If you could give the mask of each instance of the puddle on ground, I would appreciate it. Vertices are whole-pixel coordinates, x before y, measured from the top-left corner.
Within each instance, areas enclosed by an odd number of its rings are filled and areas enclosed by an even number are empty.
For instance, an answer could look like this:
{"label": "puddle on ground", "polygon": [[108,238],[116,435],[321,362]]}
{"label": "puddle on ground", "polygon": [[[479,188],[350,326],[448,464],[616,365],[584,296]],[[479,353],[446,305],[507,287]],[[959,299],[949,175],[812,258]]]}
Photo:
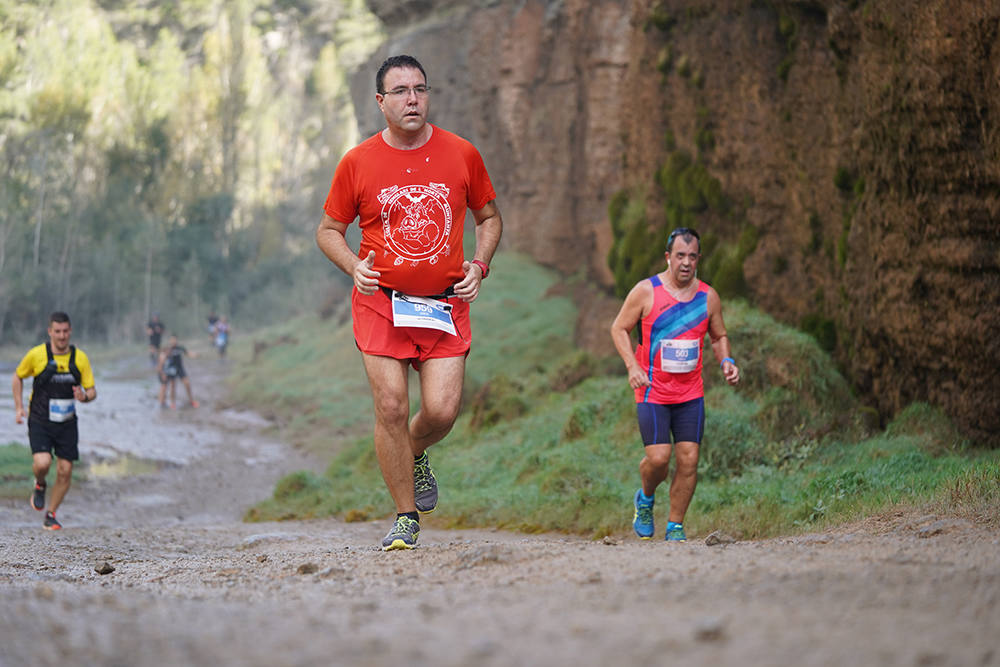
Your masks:
{"label": "puddle on ground", "polygon": [[87,478],[92,479],[110,480],[155,473],[162,469],[163,464],[127,455],[116,459],[96,462],[85,467],[84,474]]}

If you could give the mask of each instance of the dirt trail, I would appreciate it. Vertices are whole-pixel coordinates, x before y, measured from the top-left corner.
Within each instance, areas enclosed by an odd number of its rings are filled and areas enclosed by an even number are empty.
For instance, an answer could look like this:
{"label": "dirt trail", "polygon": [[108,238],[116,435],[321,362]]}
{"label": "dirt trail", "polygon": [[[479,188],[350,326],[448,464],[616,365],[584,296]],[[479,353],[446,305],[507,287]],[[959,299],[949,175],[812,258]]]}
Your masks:
{"label": "dirt trail", "polygon": [[[157,413],[145,369],[123,368],[99,380],[100,399],[81,421],[84,457],[108,456],[108,470],[125,469],[123,454],[157,453],[157,463],[135,466],[142,474],[91,476],[73,488],[60,514],[66,529],[47,533],[25,500],[0,505],[0,665],[629,665],[633,664],[790,665],[1000,665],[1000,535],[949,517],[891,516],[834,531],[785,539],[726,544],[641,542],[625,534],[600,542],[555,535],[529,536],[497,531],[446,531],[426,520],[417,551],[384,553],[376,547],[389,522],[346,524],[332,520],[247,525],[238,520],[248,505],[267,495],[283,472],[315,464],[261,434],[264,423],[252,415],[219,410],[211,392],[198,410]],[[207,360],[188,364],[198,393],[217,385],[219,373]],[[101,575],[94,569],[105,562],[115,570]]]}

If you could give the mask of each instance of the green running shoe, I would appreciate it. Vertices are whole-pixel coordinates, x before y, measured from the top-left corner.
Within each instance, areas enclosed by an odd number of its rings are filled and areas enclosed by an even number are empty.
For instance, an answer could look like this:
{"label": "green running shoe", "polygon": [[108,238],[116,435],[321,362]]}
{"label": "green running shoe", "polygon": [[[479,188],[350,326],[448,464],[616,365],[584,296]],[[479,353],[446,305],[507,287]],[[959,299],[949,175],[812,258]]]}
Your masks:
{"label": "green running shoe", "polygon": [[398,515],[396,519],[393,527],[386,536],[382,539],[382,547],[383,551],[402,549],[411,549],[415,547],[419,533],[419,522],[402,515]]}
{"label": "green running shoe", "polygon": [[430,466],[427,454],[425,452],[414,461],[414,491],[416,507],[418,512],[424,514],[433,512],[438,501],[438,488],[436,479]]}
{"label": "green running shoe", "polygon": [[681,523],[671,522],[668,521],[665,537],[665,541],[686,542],[686,536]]}
{"label": "green running shoe", "polygon": [[644,500],[644,494],[640,488],[636,493],[634,499],[634,510],[633,527],[637,535],[642,539],[649,539],[653,536],[655,532],[653,512],[654,504],[654,499]]}

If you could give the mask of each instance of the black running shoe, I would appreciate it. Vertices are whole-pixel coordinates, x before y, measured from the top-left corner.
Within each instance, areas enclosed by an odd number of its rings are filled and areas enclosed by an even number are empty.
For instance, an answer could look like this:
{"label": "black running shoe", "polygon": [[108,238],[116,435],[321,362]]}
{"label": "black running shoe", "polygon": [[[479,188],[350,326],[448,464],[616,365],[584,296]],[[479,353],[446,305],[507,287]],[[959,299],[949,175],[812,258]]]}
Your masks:
{"label": "black running shoe", "polygon": [[414,489],[416,509],[423,514],[433,512],[438,502],[438,488],[436,479],[430,466],[426,452],[414,461]]}
{"label": "black running shoe", "polygon": [[34,510],[41,511],[45,509],[45,505],[46,485],[40,485],[36,482],[29,502]]}
{"label": "black running shoe", "polygon": [[47,512],[43,523],[43,527],[47,530],[60,530],[62,527],[58,520],[56,518],[54,512]]}

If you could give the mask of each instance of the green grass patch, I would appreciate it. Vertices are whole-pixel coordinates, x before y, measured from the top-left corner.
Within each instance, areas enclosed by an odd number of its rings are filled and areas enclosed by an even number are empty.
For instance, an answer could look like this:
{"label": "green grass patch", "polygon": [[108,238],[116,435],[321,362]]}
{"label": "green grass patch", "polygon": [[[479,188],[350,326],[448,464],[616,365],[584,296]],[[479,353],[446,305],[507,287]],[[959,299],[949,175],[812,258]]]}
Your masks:
{"label": "green grass patch", "polygon": [[0,445],[0,498],[19,498],[23,496],[26,501],[30,492],[32,481],[32,458],[31,451],[27,446],[12,442],[5,445]]}
{"label": "green grass patch", "polygon": [[837,524],[858,520],[894,506],[933,506],[943,513],[955,513],[955,505],[949,501],[953,495],[962,498],[962,512],[976,518],[989,516],[990,507],[995,512],[999,503],[996,484],[1000,462],[1000,452],[955,453],[935,456],[927,451],[919,440],[910,436],[894,437],[882,434],[856,443],[832,441],[814,450],[808,458],[793,465],[779,466],[756,466],[729,480],[709,482],[699,486],[689,513],[695,529],[702,533],[719,529],[748,538],[766,537],[803,530],[820,530]]}
{"label": "green grass patch", "polygon": [[[788,327],[739,300],[726,302],[723,313],[744,379],[735,390],[723,382],[713,355],[705,351],[707,425],[699,468],[699,486],[685,522],[691,537],[720,528],[748,539],[815,529],[861,518],[898,504],[956,506],[970,516],[986,516],[997,507],[996,479],[1000,452],[980,452],[961,437],[939,409],[917,404],[902,412],[883,433],[872,430],[869,409],[859,404],[827,354],[812,336]],[[572,344],[577,311],[568,299],[553,295],[559,278],[519,255],[501,254],[494,262],[496,277],[473,307],[474,345],[468,363],[464,410],[450,435],[429,452],[441,491],[441,504],[429,520],[441,527],[501,527],[529,532],[560,531],[593,536],[630,532],[632,496],[639,483],[638,467],[643,451],[635,420],[634,400],[619,358],[594,358]],[[337,516],[349,521],[387,517],[394,509],[378,468],[370,433],[370,398],[349,330],[301,319],[267,335],[296,335],[303,350],[269,348],[258,358],[254,396],[285,411],[297,405],[285,392],[316,406],[308,424],[284,413],[283,422],[328,441],[332,459],[326,471],[300,471],[282,479],[271,498],[250,510],[248,520],[262,520]],[[368,422],[365,431],[337,438],[338,419],[347,414]],[[668,508],[666,486],[658,493],[657,522],[662,528]],[[293,373],[295,382],[279,377]]]}

